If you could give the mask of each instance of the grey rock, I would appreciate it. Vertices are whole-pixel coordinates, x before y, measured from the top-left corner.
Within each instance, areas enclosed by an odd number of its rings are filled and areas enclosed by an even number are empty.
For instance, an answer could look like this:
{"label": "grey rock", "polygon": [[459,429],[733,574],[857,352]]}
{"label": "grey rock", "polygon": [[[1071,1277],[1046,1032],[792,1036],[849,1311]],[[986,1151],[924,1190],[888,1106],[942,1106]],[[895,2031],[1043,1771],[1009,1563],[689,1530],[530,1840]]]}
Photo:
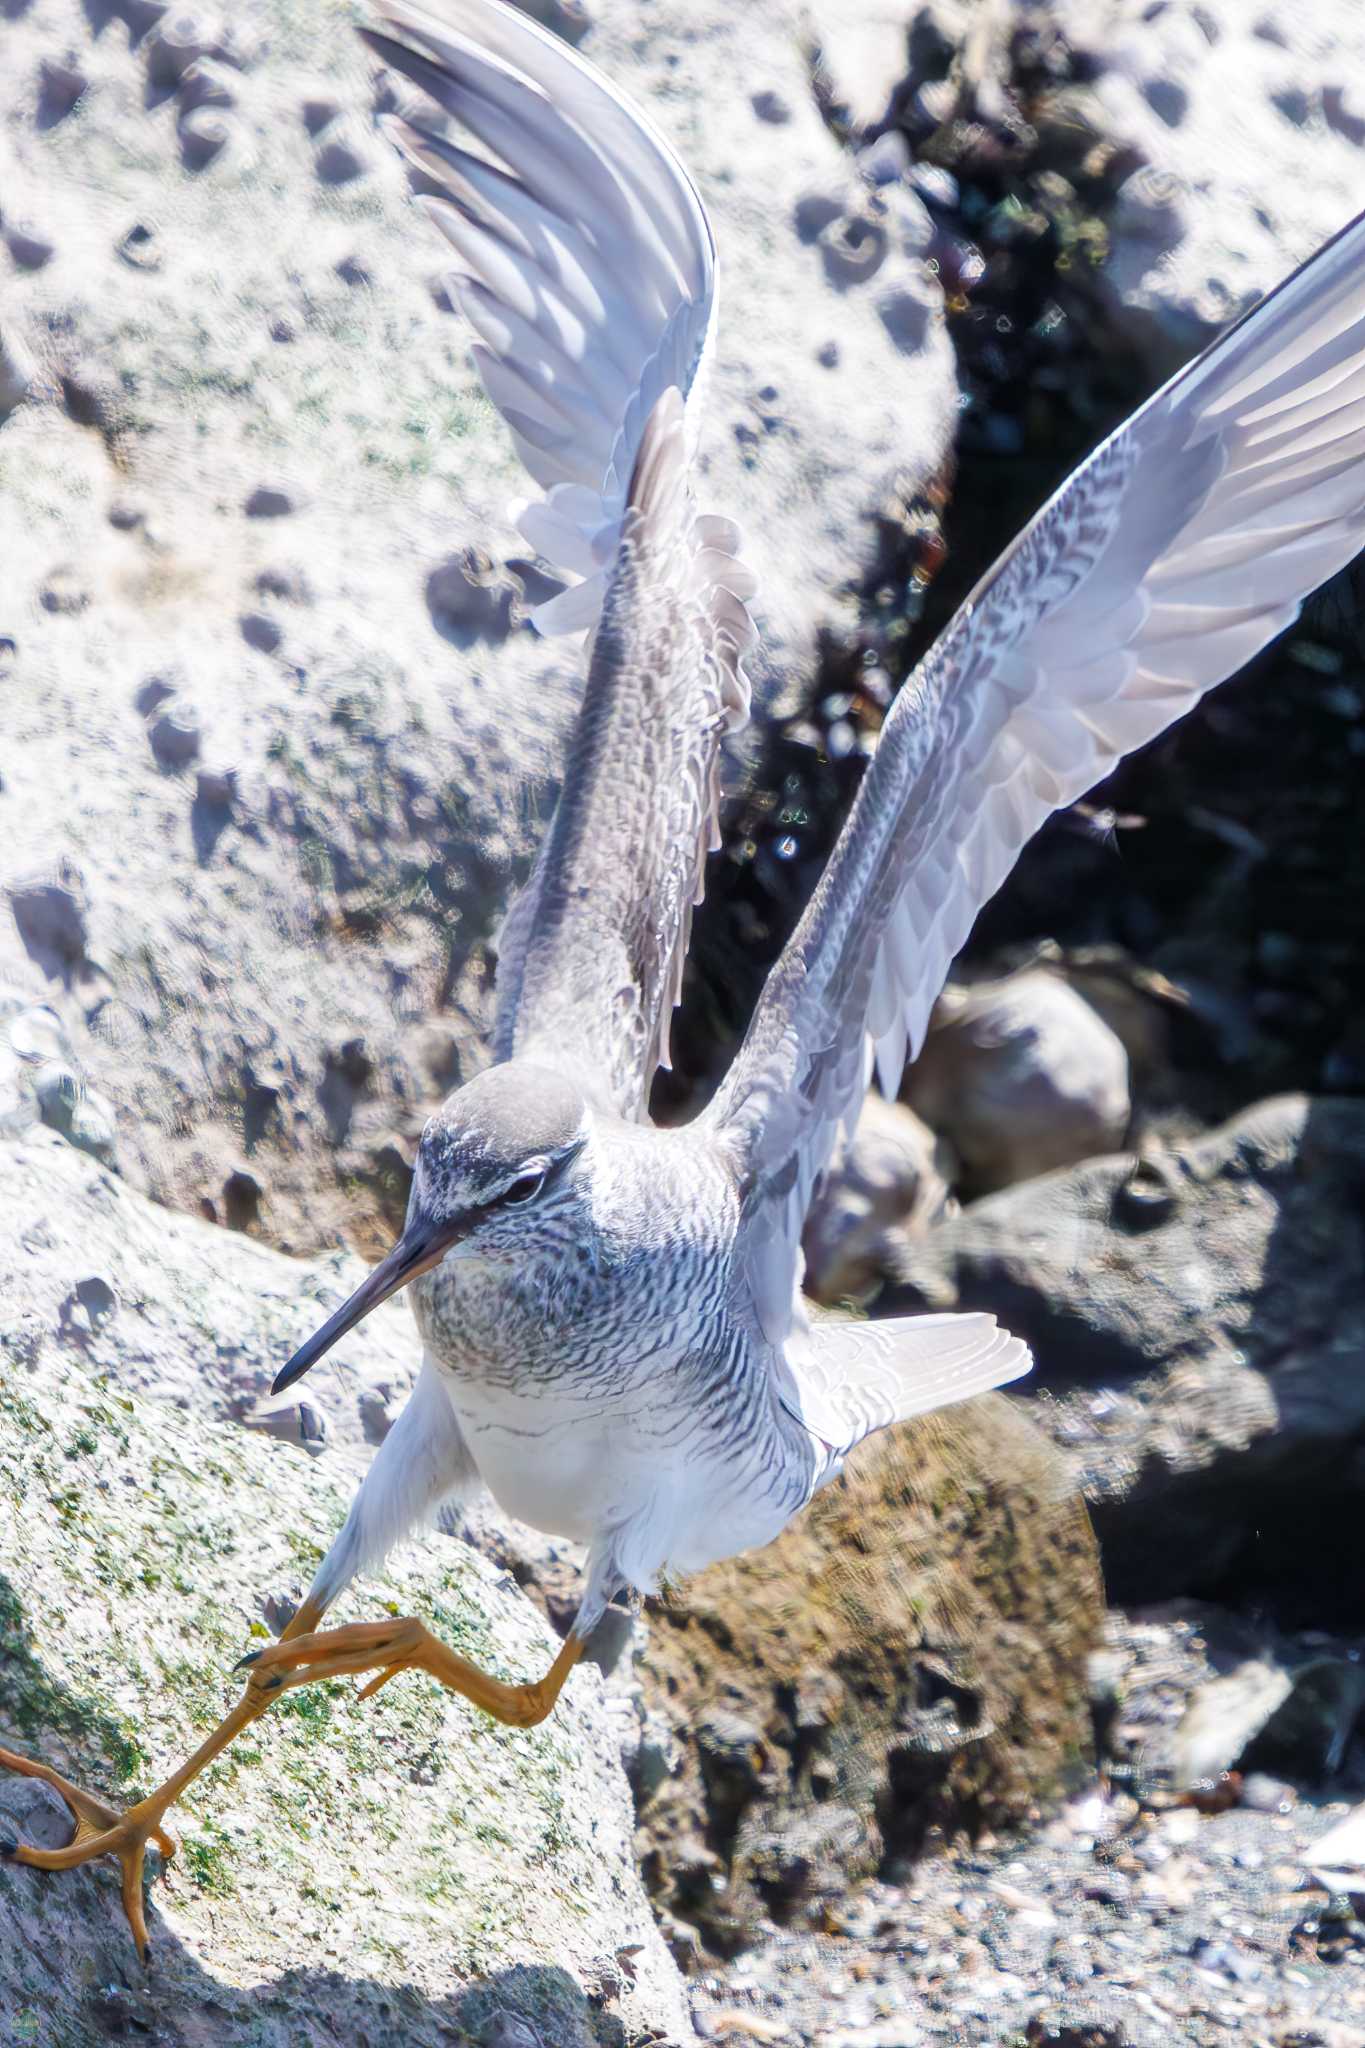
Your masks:
{"label": "grey rock", "polygon": [[239,626],[243,638],[248,646],[265,653],[274,653],[279,647],[283,637],[282,629],[276,621],[261,613],[248,613],[241,616]]}
{"label": "grey rock", "polygon": [[1330,95],[1365,66],[1365,18],[1348,5],[1305,13],[1279,7],[1261,16],[1238,0],[1206,0],[1202,7],[1148,6],[1144,0],[1050,0],[1049,14],[1094,74],[1088,88],[1091,120],[1108,142],[1145,165],[1118,208],[1110,256],[1097,278],[1109,313],[1162,374],[1286,275],[1352,216],[1360,205],[1360,141]]}
{"label": "grey rock", "polygon": [[50,233],[32,221],[11,216],[7,213],[4,221],[3,239],[15,264],[25,271],[40,271],[47,265],[56,253],[57,243]]}
{"label": "grey rock", "polygon": [[953,1166],[950,1153],[911,1109],[869,1092],[852,1139],[833,1162],[814,1199],[804,1230],[805,1288],[828,1305],[863,1295],[879,1281],[888,1264],[891,1233],[920,1236],[945,1209]]}
{"label": "grey rock", "polygon": [[52,126],[64,119],[70,114],[88,88],[89,78],[72,55],[63,60],[48,57],[41,61],[39,71],[38,111],[41,126]]}
{"label": "grey rock", "polygon": [[317,177],[326,185],[339,185],[348,184],[364,176],[369,168],[366,154],[359,145],[337,136],[331,137],[319,148],[316,158]]}
{"label": "grey rock", "polygon": [[[24,690],[0,690],[0,747],[10,843],[79,862],[98,910],[99,1009],[87,968],[38,967],[0,900],[0,975],[60,1001],[72,1044],[96,1091],[119,1109],[119,1163],[130,1180],[184,1211],[226,1213],[225,1181],[241,1167],[260,1190],[250,1227],[303,1252],[350,1237],[378,1249],[390,1228],[389,1175],[365,1170],[374,1147],[402,1143],[446,1086],[416,1054],[425,1025],[449,1032],[463,1076],[484,1057],[493,937],[547,817],[577,696],[574,647],[521,629],[520,609],[547,594],[505,513],[526,486],[468,360],[469,329],[431,299],[443,246],[411,201],[401,164],[371,126],[375,68],[320,0],[255,0],[249,51],[218,14],[120,1],[50,18],[46,7],[4,20],[5,62],[22,82],[68,46],[94,82],[75,115],[47,142],[21,132],[2,227],[33,219],[58,254],[44,271],[7,267],[3,324],[17,361],[48,362],[58,319],[65,362],[97,365],[137,418],[114,475],[101,433],[76,433],[57,405],[19,403],[0,429],[8,480],[5,577],[23,594],[52,583],[54,533],[79,568],[84,610],[24,613]],[[594,12],[591,55],[682,149],[712,210],[730,283],[703,439],[707,508],[737,518],[763,591],[767,698],[781,701],[809,673],[818,632],[854,619],[858,581],[882,544],[870,507],[940,471],[957,419],[952,349],[936,309],[892,336],[877,301],[921,281],[897,231],[874,279],[840,289],[788,223],[807,186],[868,200],[809,91],[797,1],[630,0]],[[141,680],[183,672],[205,728],[202,754],[170,784],[128,702]],[[334,1145],[314,1097],[328,1043],[363,1032],[376,1064],[372,1093],[344,1146]],[[202,78],[233,92],[233,139],[199,176],[185,176],[174,126]],[[242,1039],[289,1049],[272,1114],[243,1153]],[[428,608],[427,577],[468,547],[496,562],[492,585],[452,589],[453,605]],[[781,427],[741,450],[729,430],[781,368]],[[365,155],[365,180],[323,188],[314,159],[334,139]],[[272,616],[286,634],[273,660],[244,656],[241,614]],[[196,769],[238,771],[233,805],[196,793]],[[762,88],[791,110],[781,129],[757,118],[749,94]],[[313,138],[299,113],[314,100],[337,110]],[[138,524],[110,529],[112,499],[138,507]],[[51,718],[17,724],[19,701],[51,705]],[[335,268],[349,257],[373,287],[349,288]],[[100,746],[73,754],[72,727],[100,732]],[[586,27],[579,9],[559,8],[558,33]],[[227,295],[242,321],[204,318]]]}
{"label": "grey rock", "polygon": [[434,567],[426,580],[426,598],[435,624],[460,644],[501,639],[510,631],[516,588],[485,550],[471,545]]}
{"label": "grey rock", "polygon": [[1197,1689],[1159,1759],[1178,1787],[1191,1788],[1214,1783],[1225,1773],[1243,1769],[1276,1771],[1312,1785],[1330,1784],[1339,1771],[1348,1744],[1365,1704],[1365,1669],[1358,1656],[1300,1650],[1299,1655],[1264,1656],[1242,1664]]}
{"label": "grey rock", "polygon": [[183,768],[198,757],[202,743],[202,726],[198,712],[191,704],[179,699],[168,702],[149,725],[149,742],[155,758],[163,768]]}
{"label": "grey rock", "polygon": [[1033,968],[1004,978],[965,987],[951,983],[935,1006],[922,1052],[904,1075],[903,1098],[924,1122],[947,1140],[960,1162],[964,1186],[979,1194],[1118,1147],[1126,1136],[1131,1110],[1127,1053],[1121,1041],[1091,1006],[1058,975],[1045,968]]}
{"label": "grey rock", "polygon": [[236,132],[230,119],[213,105],[196,105],[181,114],[176,124],[182,162],[191,171],[201,171],[215,162],[233,140]]}
{"label": "grey rock", "polygon": [[55,978],[67,978],[85,963],[87,948],[87,901],[83,876],[73,863],[61,861],[53,877],[40,876],[14,883],[7,892],[15,928],[30,957]]}
{"label": "grey rock", "polygon": [[1111,1595],[1142,1600],[1213,1591],[1247,1572],[1265,1598],[1284,1598],[1301,1614],[1335,1598],[1323,1564],[1354,1529],[1365,1403],[1365,1205],[1362,1201],[1365,1105],[1356,1100],[1283,1096],[1261,1104],[1203,1138],[1170,1150],[1093,1160],[980,1200],[921,1242],[898,1247],[898,1280],[882,1299],[887,1311],[988,1307],[1033,1347],[1039,1418],[1082,1475],[1102,1542]]}
{"label": "grey rock", "polygon": [[251,492],[245,501],[243,509],[248,518],[259,519],[272,519],[286,516],[295,511],[294,501],[290,493],[275,485],[260,485]]}

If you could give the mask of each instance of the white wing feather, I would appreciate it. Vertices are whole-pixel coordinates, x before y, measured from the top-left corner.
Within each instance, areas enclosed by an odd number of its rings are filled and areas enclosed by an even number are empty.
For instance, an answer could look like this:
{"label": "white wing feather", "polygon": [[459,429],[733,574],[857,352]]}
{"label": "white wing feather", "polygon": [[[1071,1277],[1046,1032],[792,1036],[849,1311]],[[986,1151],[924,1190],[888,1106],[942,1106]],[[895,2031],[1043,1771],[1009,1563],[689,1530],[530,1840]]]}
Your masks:
{"label": "white wing feather", "polygon": [[1365,546],[1365,232],[1362,216],[1176,378],[1084,462],[974,591],[894,704],[854,808],[804,918],[768,980],[743,1048],[706,1116],[735,1153],[747,1188],[740,1240],[740,1276],[765,1335],[781,1343],[796,1313],[800,1231],[810,1196],[843,1124],[852,1126],[865,1082],[867,1029],[888,1088],[922,1042],[930,1009],[982,903],[999,887],[1025,843],[1052,811],[1075,800],[1244,663],[1296,617],[1304,598]]}
{"label": "white wing feather", "polygon": [[481,339],[473,351],[486,391],[511,430],[518,457],[544,494],[514,509],[526,542],[571,584],[531,614],[545,634],[592,628],[600,611],[644,427],[662,393],[674,386],[686,397],[689,453],[695,441],[698,387],[718,306],[715,249],[706,215],[687,173],[651,123],[561,41],[496,0],[444,0],[424,9],[395,0],[372,10],[376,27],[361,32],[381,60],[419,85],[485,152],[460,147],[415,110],[386,124],[399,147],[438,191],[423,202],[459,258],[451,290]]}

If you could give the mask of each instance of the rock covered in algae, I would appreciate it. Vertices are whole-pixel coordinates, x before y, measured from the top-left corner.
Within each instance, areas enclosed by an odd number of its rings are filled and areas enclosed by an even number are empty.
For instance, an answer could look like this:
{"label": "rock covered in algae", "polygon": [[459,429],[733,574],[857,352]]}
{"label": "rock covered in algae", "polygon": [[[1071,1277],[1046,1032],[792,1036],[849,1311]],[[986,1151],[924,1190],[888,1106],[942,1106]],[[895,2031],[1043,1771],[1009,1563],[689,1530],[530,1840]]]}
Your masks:
{"label": "rock covered in algae", "polygon": [[[166,1870],[149,1858],[153,1972],[137,1965],[120,1907],[117,1866],[103,1862],[60,1876],[0,1864],[0,2005],[9,2039],[74,2048],[131,2027],[175,2048],[212,2039],[279,2048],[401,2039],[412,2048],[474,2037],[499,2013],[526,2017],[547,2048],[650,2038],[691,2041],[679,1980],[654,1928],[632,1858],[632,1812],[595,1671],[581,1671],[547,1724],[524,1733],[501,1729],[420,1675],[406,1675],[362,1707],[349,1684],[327,1683],[287,1696],[204,1776],[172,1818],[183,1846]],[[7,1328],[0,1367],[0,1742],[46,1761],[117,1804],[150,1789],[198,1743],[238,1695],[229,1667],[297,1599],[345,1512],[350,1489],[303,1452],[128,1392],[89,1359],[83,1338],[27,1347]],[[338,1621],[413,1611],[463,1652],[509,1679],[540,1672],[555,1642],[533,1607],[462,1544],[434,1535],[338,1603]],[[0,1824],[50,1844],[70,1833],[52,1796],[26,1779],[0,1778]]]}

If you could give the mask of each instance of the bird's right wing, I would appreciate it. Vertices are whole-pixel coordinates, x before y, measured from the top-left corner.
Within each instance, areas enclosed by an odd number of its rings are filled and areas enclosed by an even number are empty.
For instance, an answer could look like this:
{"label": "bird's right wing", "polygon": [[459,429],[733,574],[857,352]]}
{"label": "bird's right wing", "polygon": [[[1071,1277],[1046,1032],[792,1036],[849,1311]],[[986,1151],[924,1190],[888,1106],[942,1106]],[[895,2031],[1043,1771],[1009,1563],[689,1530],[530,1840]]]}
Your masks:
{"label": "bird's right wing", "polygon": [[868,1075],[869,1047],[891,1087],[922,1041],[930,1009],[976,916],[1047,815],[1082,796],[1125,755],[1160,733],[1290,624],[1306,596],[1365,546],[1365,216],[1360,217],[1170,382],[1079,467],[980,583],[893,704],[854,807],[804,917],[769,977],[739,1056],[704,1116],[733,1157],[745,1191],[738,1238],[739,1280],[769,1341],[782,1343],[793,1321],[804,1210],[842,1127],[852,1128]]}
{"label": "bird's right wing", "polygon": [[[386,132],[426,180],[425,209],[457,253],[451,291],[480,338],[472,350],[485,390],[509,427],[519,459],[544,494],[519,506],[516,521],[529,545],[571,584],[532,612],[533,623],[546,634],[593,628],[598,619],[645,424],[663,392],[674,386],[687,398],[702,373],[717,308],[715,249],[706,215],[682,166],[653,125],[564,43],[500,0],[373,0],[374,27],[359,31],[381,61],[419,86],[442,113],[411,107],[385,121]],[[481,146],[481,154],[449,138],[442,115]]]}

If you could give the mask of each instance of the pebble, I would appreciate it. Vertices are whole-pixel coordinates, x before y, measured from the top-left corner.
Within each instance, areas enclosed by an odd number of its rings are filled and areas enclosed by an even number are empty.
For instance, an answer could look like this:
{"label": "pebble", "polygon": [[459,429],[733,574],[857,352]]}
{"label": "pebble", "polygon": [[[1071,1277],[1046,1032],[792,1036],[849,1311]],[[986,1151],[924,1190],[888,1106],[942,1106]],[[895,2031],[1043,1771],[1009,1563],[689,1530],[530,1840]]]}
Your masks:
{"label": "pebble", "polygon": [[148,79],[153,86],[168,91],[177,87],[184,73],[200,58],[208,54],[217,43],[217,31],[192,12],[180,12],[165,17],[145,40],[144,49]]}
{"label": "pebble", "polygon": [[332,185],[350,183],[366,174],[368,166],[364,155],[358,147],[337,137],[328,141],[319,149],[315,161],[316,174],[321,182]]}
{"label": "pebble", "polygon": [[244,501],[243,510],[248,518],[278,518],[292,514],[296,510],[294,501],[288,492],[278,486],[262,485],[255,488]]}
{"label": "pebble", "polygon": [[127,230],[116,245],[116,254],[131,267],[154,273],[162,267],[162,256],[158,247],[154,228],[142,222],[137,222]]}
{"label": "pebble", "polygon": [[227,109],[235,105],[235,94],[222,68],[206,58],[198,58],[184,70],[179,83],[178,96],[186,113],[205,107]]}
{"label": "pebble", "polygon": [[206,168],[219,156],[232,138],[234,130],[222,113],[210,107],[192,108],[180,116],[177,127],[182,160],[188,170],[197,171]]}
{"label": "pebble", "polygon": [[149,729],[149,739],[153,755],[164,768],[182,768],[199,755],[202,741],[201,722],[195,708],[183,702],[172,701],[155,718]]}
{"label": "pebble", "polygon": [[46,233],[35,225],[27,222],[7,219],[4,230],[4,239],[13,260],[21,269],[36,270],[44,268],[56,253],[56,242]]}
{"label": "pebble", "polygon": [[340,111],[339,103],[334,99],[311,94],[303,100],[300,111],[304,127],[310,136],[317,137],[336,119]]}
{"label": "pebble", "polygon": [[43,58],[39,71],[39,125],[45,127],[55,125],[69,115],[87,90],[90,80],[70,53],[64,62]]}
{"label": "pebble", "polygon": [[239,626],[243,638],[250,647],[265,653],[273,653],[280,646],[283,636],[281,627],[272,619],[261,613],[249,613],[241,616]]}

